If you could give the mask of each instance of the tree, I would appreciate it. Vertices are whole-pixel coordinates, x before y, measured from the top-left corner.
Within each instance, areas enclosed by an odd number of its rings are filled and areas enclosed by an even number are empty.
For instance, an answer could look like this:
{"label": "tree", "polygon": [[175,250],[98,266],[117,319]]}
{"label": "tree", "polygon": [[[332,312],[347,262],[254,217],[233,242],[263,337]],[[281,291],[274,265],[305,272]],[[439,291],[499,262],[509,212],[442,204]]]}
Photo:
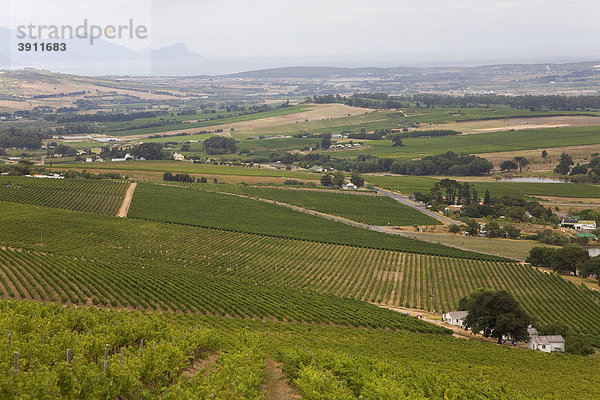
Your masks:
{"label": "tree", "polygon": [[571,156],[563,152],[560,159],[559,163],[555,169],[554,172],[559,174],[566,175],[570,172],[570,166],[574,164],[573,160],[572,160]]}
{"label": "tree", "polygon": [[460,225],[454,224],[450,224],[448,228],[449,233],[459,233],[461,232],[461,228]]}
{"label": "tree", "polygon": [[552,269],[559,273],[572,273],[576,275],[579,268],[590,259],[588,252],[584,249],[578,246],[570,244],[568,244],[560,248],[555,250],[552,255],[551,260]]}
{"label": "tree", "polygon": [[328,134],[323,134],[321,137],[321,148],[326,150],[326,149],[330,148],[331,144],[331,134],[330,134],[326,133]]}
{"label": "tree", "polygon": [[507,237],[511,239],[516,239],[520,237],[521,235],[521,230],[517,228],[510,224],[504,226],[504,230],[506,234]]}
{"label": "tree", "polygon": [[144,143],[134,146],[130,149],[130,153],[134,156],[139,158],[143,158],[147,160],[157,160],[164,159],[168,157],[167,153],[160,144],[156,143]]}
{"label": "tree", "polygon": [[492,238],[496,238],[504,236],[504,231],[497,222],[493,221],[485,225],[486,235],[488,237]]}
{"label": "tree", "polygon": [[198,179],[198,182],[201,183],[207,183],[207,179],[206,177],[202,177]]}
{"label": "tree", "polygon": [[529,160],[525,157],[521,156],[517,156],[513,158],[514,160],[518,165],[520,173],[522,173],[522,171],[523,167],[528,165],[530,164]]}
{"label": "tree", "polygon": [[549,247],[536,246],[531,249],[529,255],[525,261],[533,265],[548,268],[552,267],[552,256],[554,253],[554,249]]}
{"label": "tree", "polygon": [[345,174],[341,171],[337,171],[334,173],[333,180],[333,185],[337,187],[340,187],[344,185],[345,181]]}
{"label": "tree", "polygon": [[401,135],[397,134],[388,135],[388,136],[392,141],[392,147],[401,147],[405,146],[403,144]]}
{"label": "tree", "polygon": [[530,323],[530,317],[524,312],[519,304],[508,292],[504,291],[478,290],[466,298],[461,299],[459,304],[464,310],[468,311],[465,321],[465,328],[469,328],[475,333],[483,332],[484,337],[492,337],[497,339],[501,345],[503,336],[507,336],[515,340],[527,340],[528,336],[527,329]]}
{"label": "tree", "polygon": [[474,220],[471,219],[466,222],[466,227],[465,229],[467,233],[471,236],[476,236],[480,233],[480,228],[479,223],[478,223]]}
{"label": "tree", "polygon": [[595,257],[591,257],[586,261],[582,264],[579,270],[579,276],[586,278],[590,276],[596,276],[600,281],[600,255]]}
{"label": "tree", "polygon": [[489,189],[486,189],[484,197],[484,201],[483,204],[486,205],[490,205],[491,203],[491,196],[489,192]]}
{"label": "tree", "polygon": [[584,165],[580,165],[579,163],[575,165],[570,172],[570,175],[583,175],[587,174],[588,170],[588,168]]}
{"label": "tree", "polygon": [[321,185],[324,186],[328,187],[333,185],[333,182],[331,174],[326,174],[322,176],[321,181]]}
{"label": "tree", "polygon": [[224,154],[232,154],[237,152],[237,141],[234,139],[221,136],[215,136],[204,140],[203,144],[204,150],[207,154],[211,155]]}
{"label": "tree", "polygon": [[364,178],[356,171],[352,173],[350,181],[355,185],[358,187],[362,187],[364,184]]}
{"label": "tree", "polygon": [[510,171],[518,168],[518,166],[514,161],[510,160],[504,160],[500,165],[501,172],[502,171]]}
{"label": "tree", "polygon": [[183,151],[187,152],[191,151],[191,145],[186,143],[181,146],[181,151]]}
{"label": "tree", "polygon": [[545,158],[547,157],[548,153],[546,150],[543,150],[541,154],[542,158],[546,159]]}

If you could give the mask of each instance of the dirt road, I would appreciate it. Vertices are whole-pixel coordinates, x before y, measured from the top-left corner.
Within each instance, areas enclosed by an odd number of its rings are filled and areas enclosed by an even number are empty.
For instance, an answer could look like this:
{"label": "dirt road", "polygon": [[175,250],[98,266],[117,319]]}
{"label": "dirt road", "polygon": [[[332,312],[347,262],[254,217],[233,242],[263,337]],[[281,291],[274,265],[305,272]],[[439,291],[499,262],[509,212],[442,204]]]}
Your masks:
{"label": "dirt road", "polygon": [[126,193],[125,197],[121,206],[117,214],[117,217],[126,218],[129,210],[134,192],[137,185],[137,184],[138,183],[135,182],[131,183]]}

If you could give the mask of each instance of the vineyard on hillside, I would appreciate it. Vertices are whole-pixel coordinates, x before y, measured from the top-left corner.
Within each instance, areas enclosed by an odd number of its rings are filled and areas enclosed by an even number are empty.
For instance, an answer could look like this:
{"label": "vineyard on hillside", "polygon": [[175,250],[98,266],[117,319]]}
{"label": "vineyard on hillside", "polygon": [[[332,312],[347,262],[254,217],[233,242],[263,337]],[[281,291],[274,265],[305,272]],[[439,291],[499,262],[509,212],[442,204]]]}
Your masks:
{"label": "vineyard on hillside", "polygon": [[176,267],[148,268],[138,264],[111,265],[92,260],[85,260],[28,251],[0,250],[0,289],[6,297],[87,305],[106,305],[164,311],[176,311],[246,318],[269,318],[320,323],[394,328],[415,331],[444,333],[446,330],[397,313],[368,304],[338,297],[261,285],[249,284],[238,279],[228,279],[201,271],[196,272]]}
{"label": "vineyard on hillside", "polygon": [[440,255],[490,259],[500,259],[498,257],[456,249],[433,243],[420,241],[401,236],[377,232],[293,210],[287,207],[263,202],[257,200],[224,194],[186,188],[139,183],[137,187],[130,207],[128,217],[133,218],[198,226],[261,234],[282,237],[366,247],[380,248]]}
{"label": "vineyard on hillside", "polygon": [[[367,301],[393,307],[407,307],[440,312],[454,310],[460,298],[481,287],[504,289],[515,295],[524,308],[542,324],[559,321],[571,326],[580,333],[595,337],[600,331],[600,310],[598,294],[558,277],[521,264],[442,257],[287,239],[136,220],[124,220],[12,204],[10,212],[0,218],[4,226],[0,243],[6,246],[56,253],[56,255],[3,250],[4,264],[21,273],[21,281],[5,272],[4,291],[10,296],[9,287],[17,297],[42,298],[34,284],[49,297],[52,291],[68,296],[69,287],[75,299],[66,298],[68,302],[97,303],[153,309],[164,309],[244,316],[268,316],[301,320],[327,320],[342,324],[364,323],[371,318],[375,324],[397,323],[385,314],[375,313],[374,309],[358,306],[363,303],[341,302],[340,297]],[[40,259],[33,264],[40,268],[46,263],[65,266],[60,269],[46,267],[47,273],[64,274],[60,279],[43,277],[40,272],[28,271],[28,257]],[[64,281],[68,289],[44,289],[41,282]],[[62,227],[44,235],[44,243],[39,243],[39,232],[45,225]]]}
{"label": "vineyard on hillside", "polygon": [[213,184],[189,183],[185,186],[216,192],[228,193],[285,203],[316,211],[341,217],[370,225],[390,225],[395,226],[418,225],[431,225],[438,224],[438,221],[412,208],[402,204],[386,196],[370,194],[342,193],[334,191],[297,189],[223,184]]}
{"label": "vineyard on hillside", "polygon": [[[0,309],[0,398],[77,398],[132,399],[136,398],[178,400],[193,398],[231,398],[260,399],[266,394],[267,358],[282,362],[285,375],[306,399],[320,399],[335,395],[337,399],[378,398],[402,398],[470,400],[474,398],[497,399],[557,399],[562,398],[595,399],[599,392],[597,385],[591,385],[579,375],[584,369],[589,380],[598,380],[598,360],[578,357],[566,357],[512,349],[487,343],[452,339],[449,335],[415,334],[378,329],[358,329],[288,323],[281,323],[175,314],[117,311],[19,301],[1,301]],[[520,366],[519,374],[514,374],[514,363]],[[386,346],[372,346],[383,342]]]}
{"label": "vineyard on hillside", "polygon": [[54,179],[2,176],[0,180],[0,200],[58,208],[109,215],[115,215],[120,206],[130,183],[124,181],[81,179]]}

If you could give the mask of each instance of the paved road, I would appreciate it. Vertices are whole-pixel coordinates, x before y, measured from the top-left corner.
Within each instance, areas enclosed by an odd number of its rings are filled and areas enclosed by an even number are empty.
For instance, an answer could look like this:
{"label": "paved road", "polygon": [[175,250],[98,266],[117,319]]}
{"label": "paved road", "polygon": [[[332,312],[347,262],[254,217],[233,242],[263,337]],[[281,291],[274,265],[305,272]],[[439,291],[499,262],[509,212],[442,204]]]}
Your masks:
{"label": "paved road", "polygon": [[410,200],[408,196],[400,194],[384,189],[378,188],[376,187],[377,192],[386,195],[402,204],[406,205],[415,209],[431,217],[443,222],[454,225],[460,224],[456,221],[431,210],[427,209],[426,206],[414,202]]}

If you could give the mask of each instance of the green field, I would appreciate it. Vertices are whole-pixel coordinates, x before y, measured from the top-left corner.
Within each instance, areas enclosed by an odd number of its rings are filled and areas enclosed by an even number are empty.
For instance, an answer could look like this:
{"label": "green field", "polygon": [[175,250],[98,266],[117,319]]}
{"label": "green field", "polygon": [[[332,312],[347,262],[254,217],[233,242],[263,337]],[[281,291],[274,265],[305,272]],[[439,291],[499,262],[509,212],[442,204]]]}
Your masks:
{"label": "green field", "polygon": [[182,173],[194,174],[252,176],[267,177],[279,177],[314,180],[319,180],[322,175],[303,171],[302,172],[281,170],[266,168],[245,167],[207,164],[199,164],[186,162],[170,161],[129,161],[123,162],[88,163],[84,164],[61,164],[59,168],[74,168],[79,169],[83,168],[90,171],[97,170],[143,171]]}
{"label": "green field", "polygon": [[101,180],[52,179],[2,176],[0,180],[0,200],[31,204],[110,215],[115,215],[120,207],[130,182],[121,181]]}
{"label": "green field", "polygon": [[376,141],[360,140],[370,148],[335,151],[333,154],[338,157],[354,157],[360,154],[369,154],[380,157],[401,158],[417,158],[444,153],[450,151],[457,153],[487,153],[524,150],[570,146],[600,144],[600,127],[586,127],[552,128],[532,130],[510,131],[424,138],[409,138],[403,139],[404,147],[392,147],[391,141],[383,140]]}
{"label": "green field", "polygon": [[[593,198],[600,197],[600,186],[587,184],[565,183],[535,183],[490,181],[480,182],[474,182],[469,180],[468,182],[474,184],[481,198],[486,190],[489,190],[492,196],[499,197],[504,195],[511,196],[548,196],[581,198]],[[403,193],[412,195],[416,192],[428,193],[432,187],[439,179],[423,176],[388,176],[370,175],[365,177],[366,181],[373,185]],[[450,177],[460,182],[462,177]]]}
{"label": "green field", "polygon": [[286,207],[235,196],[192,189],[149,184],[138,184],[127,216],[134,218],[254,233],[290,238],[360,246],[453,256],[480,257],[478,253],[467,252],[431,243],[418,241],[400,236],[376,232],[296,211]]}
{"label": "green field", "polygon": [[220,184],[209,184],[191,183],[184,186],[215,192],[236,194],[254,198],[264,199],[289,204],[371,225],[390,225],[394,226],[413,225],[432,225],[439,224],[438,221],[410,207],[404,205],[386,196],[364,194],[344,193],[321,190],[310,190],[268,187]]}

